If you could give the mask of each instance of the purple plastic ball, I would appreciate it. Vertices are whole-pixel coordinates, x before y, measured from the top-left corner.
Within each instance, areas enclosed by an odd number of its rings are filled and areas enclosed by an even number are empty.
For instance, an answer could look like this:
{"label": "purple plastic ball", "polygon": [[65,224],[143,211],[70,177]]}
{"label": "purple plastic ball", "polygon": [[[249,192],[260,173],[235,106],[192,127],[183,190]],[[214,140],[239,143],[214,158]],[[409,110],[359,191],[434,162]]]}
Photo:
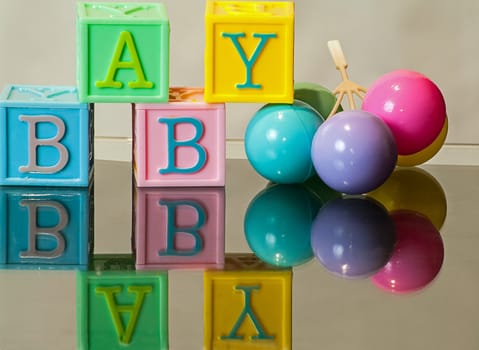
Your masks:
{"label": "purple plastic ball", "polygon": [[317,173],[324,182],[334,190],[348,194],[360,194],[368,192],[382,185],[393,171],[397,160],[397,147],[392,133],[388,127],[381,119],[370,113],[363,111],[345,111],[336,114],[329,118],[318,128],[313,139],[311,152],[313,164]]}

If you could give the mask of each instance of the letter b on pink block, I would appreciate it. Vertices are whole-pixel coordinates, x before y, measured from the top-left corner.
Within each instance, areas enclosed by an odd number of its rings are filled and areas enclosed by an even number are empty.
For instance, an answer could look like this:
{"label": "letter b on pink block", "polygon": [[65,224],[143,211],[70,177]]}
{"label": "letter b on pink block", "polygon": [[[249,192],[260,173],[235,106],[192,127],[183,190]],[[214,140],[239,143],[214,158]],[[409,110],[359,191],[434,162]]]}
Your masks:
{"label": "letter b on pink block", "polygon": [[[203,102],[200,90],[172,88],[170,92],[170,102],[163,104],[140,104],[134,106],[134,148],[135,178],[138,187],[224,186],[225,176],[225,125],[224,104],[208,104]],[[195,91],[195,94],[185,94],[185,91]],[[171,93],[181,91],[181,95]]]}
{"label": "letter b on pink block", "polygon": [[[165,168],[159,169],[160,174],[178,173],[179,174],[191,174],[199,171],[204,167],[207,159],[207,154],[205,149],[199,142],[204,134],[204,127],[200,120],[196,119],[193,117],[179,117],[177,118],[160,118],[157,122],[166,124],[167,130],[167,164]],[[185,158],[194,165],[187,167],[178,167],[176,158],[177,150],[179,151],[181,147],[188,147],[190,148],[189,152],[185,154]],[[188,128],[192,129],[193,133],[192,138],[185,138],[185,140],[177,140],[177,130],[183,123]]]}

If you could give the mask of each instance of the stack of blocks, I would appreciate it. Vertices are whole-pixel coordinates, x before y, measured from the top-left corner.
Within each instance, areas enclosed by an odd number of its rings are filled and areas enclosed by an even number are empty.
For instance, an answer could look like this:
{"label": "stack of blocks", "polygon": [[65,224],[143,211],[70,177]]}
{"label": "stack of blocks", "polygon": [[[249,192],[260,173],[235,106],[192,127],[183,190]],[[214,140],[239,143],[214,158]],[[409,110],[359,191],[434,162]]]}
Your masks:
{"label": "stack of blocks", "polygon": [[113,102],[133,104],[133,173],[136,181],[134,199],[135,263],[123,257],[94,256],[88,272],[78,274],[78,334],[80,349],[167,348],[167,269],[192,267],[211,270],[205,273],[205,348],[291,348],[291,271],[264,267],[253,269],[251,264],[228,265],[225,261],[240,261],[239,257],[224,254],[225,123],[225,102],[293,103],[294,7],[292,2],[208,1],[206,7],[205,88],[169,87],[169,19],[162,3],[77,3],[77,87],[23,86],[7,86],[0,98],[0,130],[2,134],[0,180],[4,216],[0,239],[7,243],[0,262],[9,265],[86,268],[90,251],[89,244],[92,235],[93,131],[94,103]]}

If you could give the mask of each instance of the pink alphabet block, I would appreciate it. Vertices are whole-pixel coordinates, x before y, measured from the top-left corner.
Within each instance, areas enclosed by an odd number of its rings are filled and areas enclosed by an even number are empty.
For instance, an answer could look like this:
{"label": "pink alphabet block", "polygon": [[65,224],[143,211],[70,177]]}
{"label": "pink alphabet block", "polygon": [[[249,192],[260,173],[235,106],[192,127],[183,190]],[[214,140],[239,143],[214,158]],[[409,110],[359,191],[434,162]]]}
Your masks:
{"label": "pink alphabet block", "polygon": [[137,187],[225,186],[225,104],[209,104],[203,101],[203,90],[199,88],[170,88],[170,98],[168,103],[160,104],[136,104],[133,108],[134,129],[133,142],[134,171]]}
{"label": "pink alphabet block", "polygon": [[225,238],[225,196],[224,187],[214,188],[136,188],[135,203],[135,245],[137,269],[206,268],[222,268],[224,264]]}

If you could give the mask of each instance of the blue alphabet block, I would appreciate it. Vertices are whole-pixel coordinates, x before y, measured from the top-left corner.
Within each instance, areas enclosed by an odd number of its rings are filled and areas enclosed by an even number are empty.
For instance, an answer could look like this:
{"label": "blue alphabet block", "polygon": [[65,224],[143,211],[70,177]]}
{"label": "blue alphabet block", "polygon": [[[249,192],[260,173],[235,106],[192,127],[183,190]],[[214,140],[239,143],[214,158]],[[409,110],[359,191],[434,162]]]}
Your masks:
{"label": "blue alphabet block", "polygon": [[8,86],[7,85],[0,97],[0,185],[12,185],[65,186],[88,187],[93,166],[93,106],[79,102],[76,87],[9,86]]}
{"label": "blue alphabet block", "polygon": [[26,187],[0,187],[0,263],[6,268],[37,269],[87,269],[89,252],[93,237],[92,202],[93,198],[89,189],[57,188],[50,189]]}

